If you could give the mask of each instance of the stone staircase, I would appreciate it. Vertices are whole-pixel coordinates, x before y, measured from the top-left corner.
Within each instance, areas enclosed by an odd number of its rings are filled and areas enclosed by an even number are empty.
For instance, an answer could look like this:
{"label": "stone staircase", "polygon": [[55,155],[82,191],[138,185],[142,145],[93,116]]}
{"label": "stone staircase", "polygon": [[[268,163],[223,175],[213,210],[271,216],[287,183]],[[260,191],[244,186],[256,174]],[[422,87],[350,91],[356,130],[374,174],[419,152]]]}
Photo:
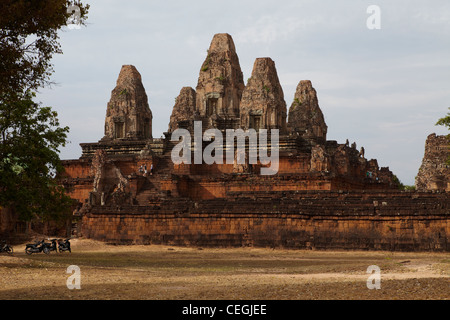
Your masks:
{"label": "stone staircase", "polygon": [[148,176],[145,182],[140,191],[136,196],[136,200],[139,206],[159,206],[162,200],[166,198],[166,196],[161,190],[161,186],[160,182],[158,178],[153,176]]}
{"label": "stone staircase", "polygon": [[158,160],[157,164],[154,168],[153,174],[154,176],[167,177],[172,174],[174,166],[173,162],[171,158],[171,149],[170,148],[170,152],[165,152]]}

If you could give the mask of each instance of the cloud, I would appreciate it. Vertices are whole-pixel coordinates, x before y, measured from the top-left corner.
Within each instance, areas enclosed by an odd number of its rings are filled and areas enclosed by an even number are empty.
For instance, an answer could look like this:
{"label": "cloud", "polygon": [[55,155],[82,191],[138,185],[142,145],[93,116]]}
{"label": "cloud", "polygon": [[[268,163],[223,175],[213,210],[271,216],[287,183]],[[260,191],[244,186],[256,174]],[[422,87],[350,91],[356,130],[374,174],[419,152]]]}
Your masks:
{"label": "cloud", "polygon": [[284,40],[293,36],[293,34],[304,31],[305,29],[310,28],[317,24],[323,23],[323,17],[318,16],[313,18],[305,19],[290,17],[284,17],[268,15],[264,15],[248,23],[243,29],[236,33],[235,37],[236,41],[244,44],[248,43],[255,44],[253,43],[269,45],[278,40]]}

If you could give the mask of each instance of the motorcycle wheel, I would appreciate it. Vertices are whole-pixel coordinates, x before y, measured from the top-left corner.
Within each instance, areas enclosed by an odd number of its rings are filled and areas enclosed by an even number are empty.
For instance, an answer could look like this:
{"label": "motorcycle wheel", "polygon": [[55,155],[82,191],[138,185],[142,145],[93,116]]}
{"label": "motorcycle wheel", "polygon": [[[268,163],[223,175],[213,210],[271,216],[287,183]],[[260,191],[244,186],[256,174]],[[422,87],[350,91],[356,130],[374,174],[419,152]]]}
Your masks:
{"label": "motorcycle wheel", "polygon": [[29,247],[28,246],[25,250],[25,251],[27,255],[31,255],[33,252],[31,248]]}
{"label": "motorcycle wheel", "polygon": [[50,252],[50,251],[46,246],[43,250],[44,253],[48,255]]}
{"label": "motorcycle wheel", "polygon": [[13,254],[13,248],[10,246],[6,246],[5,251],[8,253],[6,254],[11,254],[9,255]]}

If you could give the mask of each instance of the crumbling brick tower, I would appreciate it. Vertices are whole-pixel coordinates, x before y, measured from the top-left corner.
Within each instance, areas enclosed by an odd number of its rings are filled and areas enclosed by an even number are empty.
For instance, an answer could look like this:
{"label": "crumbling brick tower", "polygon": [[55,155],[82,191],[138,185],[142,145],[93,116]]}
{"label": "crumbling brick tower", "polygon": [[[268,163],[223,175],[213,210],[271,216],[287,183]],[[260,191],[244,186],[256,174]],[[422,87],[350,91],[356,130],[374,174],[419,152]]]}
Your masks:
{"label": "crumbling brick tower", "polygon": [[316,91],[313,87],[311,81],[305,80],[300,82],[297,87],[293,101],[289,111],[289,127],[291,131],[302,135],[308,140],[313,141],[319,144],[325,144],[327,137],[327,132],[328,128],[325,122],[323,114],[320,108]]}
{"label": "crumbling brick tower", "polygon": [[152,138],[152,113],[149,107],[148,100],[142,81],[141,76],[135,67],[131,65],[124,65],[121,70],[117,81],[117,85],[112,92],[110,101],[107,107],[107,112],[105,122],[105,136],[102,141],[122,139],[133,140],[143,140]]}
{"label": "crumbling brick tower", "polygon": [[241,111],[240,115],[241,121],[241,128],[245,130],[252,129],[258,130],[261,129],[279,129],[282,134],[286,134],[287,129],[286,124],[287,112],[286,103],[284,99],[284,95],[277,73],[275,66],[275,62],[269,58],[258,58],[255,62],[251,78],[249,79],[241,100]]}
{"label": "crumbling brick tower", "polygon": [[450,166],[448,165],[448,161],[450,153],[450,138],[447,136],[439,136],[435,134],[430,134],[427,139],[425,149],[425,153],[422,164],[416,179],[416,187],[418,191],[441,190],[445,190],[450,191]]}
{"label": "crumbling brick tower", "polygon": [[129,65],[123,65],[116,83],[116,87],[112,91],[110,100],[107,105],[104,129],[105,133],[104,137],[97,143],[85,143],[81,144],[83,151],[83,157],[88,158],[92,158],[97,150],[103,150],[110,155],[123,155],[138,154],[143,150],[148,150],[149,146],[153,141],[152,134],[152,122],[153,116],[149,106],[147,94],[143,85],[141,76],[135,66]]}

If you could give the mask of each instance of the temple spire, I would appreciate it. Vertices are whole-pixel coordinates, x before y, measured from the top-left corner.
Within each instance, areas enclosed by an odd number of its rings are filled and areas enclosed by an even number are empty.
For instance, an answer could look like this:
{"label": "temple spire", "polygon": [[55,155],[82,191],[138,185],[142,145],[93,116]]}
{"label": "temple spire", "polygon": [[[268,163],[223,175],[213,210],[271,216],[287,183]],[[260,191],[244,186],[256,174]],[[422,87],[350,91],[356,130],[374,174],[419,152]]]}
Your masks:
{"label": "temple spire", "polygon": [[112,92],[110,100],[108,104],[105,122],[105,137],[101,140],[144,140],[152,138],[152,113],[149,107],[148,98],[143,85],[141,75],[133,65],[124,65],[121,70],[118,78],[116,86]]}
{"label": "temple spire", "polygon": [[243,75],[232,37],[228,34],[216,34],[212,41],[206,58],[201,68],[196,91],[197,95],[196,102],[196,112],[204,121],[210,127],[214,127],[222,129],[226,126],[239,127],[240,102],[245,85],[243,79]]}

